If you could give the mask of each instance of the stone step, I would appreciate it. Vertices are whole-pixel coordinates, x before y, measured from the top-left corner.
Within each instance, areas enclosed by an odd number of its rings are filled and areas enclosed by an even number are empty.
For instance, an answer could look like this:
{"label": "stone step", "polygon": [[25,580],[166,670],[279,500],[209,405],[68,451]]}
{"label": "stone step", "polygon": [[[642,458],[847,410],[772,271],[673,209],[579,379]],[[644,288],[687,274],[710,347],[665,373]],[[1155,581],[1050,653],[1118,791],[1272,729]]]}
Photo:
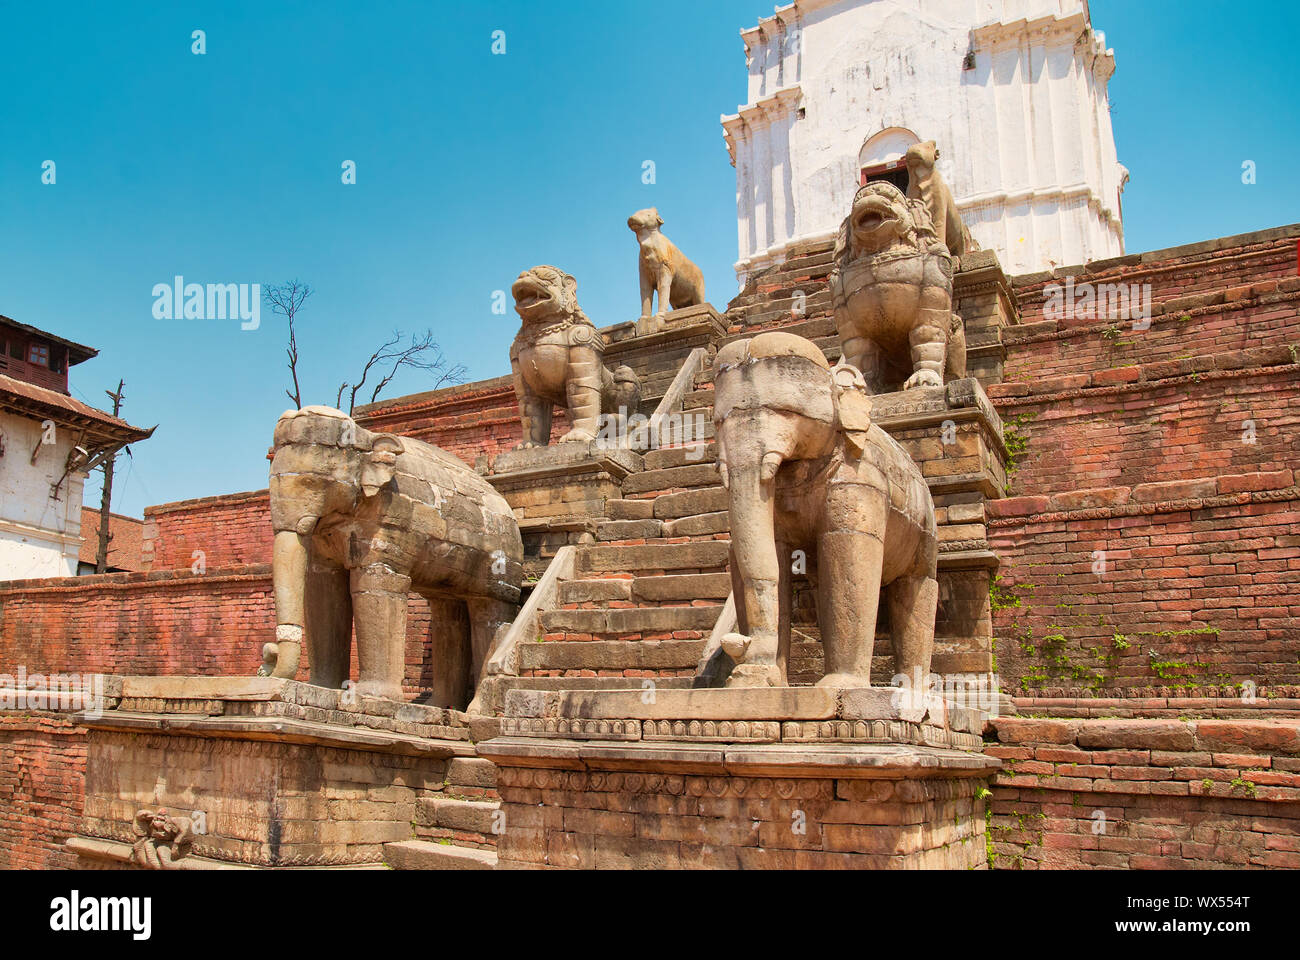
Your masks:
{"label": "stone step", "polygon": [[654,670],[665,669],[682,670],[696,667],[707,641],[702,639],[675,641],[565,641],[523,644],[519,648],[521,670]]}
{"label": "stone step", "polygon": [[[647,471],[668,469],[690,465],[697,465],[707,463],[712,464],[716,462],[716,444],[710,443],[705,446],[702,453],[698,445],[677,447],[668,447],[647,451],[642,458]],[[631,501],[637,503],[645,501]]]}
{"label": "stone step", "polygon": [[633,540],[647,540],[658,539],[664,536],[663,521],[654,519],[643,520],[615,520],[602,522],[597,525],[596,540],[603,542],[611,542]]}
{"label": "stone step", "polygon": [[[626,477],[623,482],[623,492],[625,496],[655,492],[711,486],[719,484],[719,474],[714,463],[697,463],[660,469],[650,469]],[[696,456],[701,453],[697,447]]]}
{"label": "stone step", "polygon": [[606,516],[612,521],[629,521],[650,519],[654,518],[654,508],[653,499],[611,499],[606,502]]}
{"label": "stone step", "polygon": [[730,577],[724,573],[650,576],[634,578],[584,579],[565,582],[559,585],[558,602],[561,606],[586,603],[606,604],[612,601],[647,603],[702,600],[724,600],[730,591]]}
{"label": "stone step", "polygon": [[661,495],[655,501],[655,519],[669,520],[725,511],[729,509],[728,494],[718,481],[718,486],[690,490],[679,493]]}
{"label": "stone step", "polygon": [[[674,544],[618,545],[581,546],[577,559],[577,570],[581,573],[634,573],[641,570],[691,570],[696,572],[725,567],[728,561],[730,544],[724,541],[700,541]],[[725,490],[716,490],[696,491],[660,497],[655,508],[666,500],[675,501],[668,509],[680,511],[672,514],[674,518],[726,509]],[[712,510],[690,509],[696,503],[706,506],[719,502],[723,505]],[[696,498],[690,500],[676,498]]]}
{"label": "stone step", "polygon": [[702,606],[671,606],[615,608],[547,611],[539,615],[539,624],[544,634],[561,633],[601,636],[654,633],[670,633],[678,631],[707,631],[712,629],[721,610],[721,604],[711,604]]}
{"label": "stone step", "polygon": [[495,816],[500,806],[499,802],[466,800],[443,797],[431,797],[418,800],[416,804],[416,821],[419,826],[436,827],[469,833],[492,834]]}
{"label": "stone step", "polygon": [[494,789],[496,785],[496,766],[491,761],[476,757],[457,757],[449,762],[447,777],[448,784],[454,786]]}
{"label": "stone step", "polygon": [[667,538],[694,537],[710,536],[730,532],[730,516],[728,511],[721,511],[716,513],[702,514],[671,520],[663,521],[663,536]]}
{"label": "stone step", "polygon": [[494,849],[469,848],[423,840],[408,840],[384,844],[386,863],[395,870],[491,870],[497,867],[497,855]]}
{"label": "stone step", "polygon": [[713,389],[698,389],[686,393],[682,402],[683,410],[688,412],[701,411],[712,411],[715,394]]}

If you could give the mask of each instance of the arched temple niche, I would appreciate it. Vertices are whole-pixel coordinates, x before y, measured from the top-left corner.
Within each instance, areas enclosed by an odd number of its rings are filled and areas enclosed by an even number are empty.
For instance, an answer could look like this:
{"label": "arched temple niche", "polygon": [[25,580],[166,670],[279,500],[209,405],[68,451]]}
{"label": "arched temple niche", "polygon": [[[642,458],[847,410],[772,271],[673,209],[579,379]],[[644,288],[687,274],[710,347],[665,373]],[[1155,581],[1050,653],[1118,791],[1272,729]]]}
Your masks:
{"label": "arched temple niche", "polygon": [[905,193],[908,187],[908,173],[905,159],[907,150],[921,139],[910,130],[900,127],[889,127],[868,138],[859,152],[859,186],[882,180],[892,183]]}

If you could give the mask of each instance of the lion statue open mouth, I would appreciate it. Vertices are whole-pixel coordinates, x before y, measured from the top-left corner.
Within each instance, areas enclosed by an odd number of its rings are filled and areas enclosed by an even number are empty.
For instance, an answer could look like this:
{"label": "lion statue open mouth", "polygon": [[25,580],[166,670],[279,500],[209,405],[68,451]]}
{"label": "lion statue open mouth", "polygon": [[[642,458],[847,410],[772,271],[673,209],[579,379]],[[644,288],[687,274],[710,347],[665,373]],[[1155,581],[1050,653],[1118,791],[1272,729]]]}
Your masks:
{"label": "lion statue open mouth", "polygon": [[966,349],[964,327],[952,311],[953,257],[936,233],[924,203],[908,199],[894,185],[883,181],[866,184],[855,196],[851,213],[842,224],[837,241],[830,281],[835,319],[846,361],[861,370],[873,393],[943,386],[946,380],[966,377]]}
{"label": "lion statue open mouth", "polygon": [[523,426],[522,448],[549,446],[554,407],[558,404],[567,410],[571,428],[558,442],[592,442],[598,436],[601,415],[622,416],[639,413],[641,387],[635,372],[624,365],[612,372],[603,365],[604,342],[599,332],[578,305],[575,278],[553,266],[538,266],[520,275],[511,288],[522,326],[511,348],[511,368]]}

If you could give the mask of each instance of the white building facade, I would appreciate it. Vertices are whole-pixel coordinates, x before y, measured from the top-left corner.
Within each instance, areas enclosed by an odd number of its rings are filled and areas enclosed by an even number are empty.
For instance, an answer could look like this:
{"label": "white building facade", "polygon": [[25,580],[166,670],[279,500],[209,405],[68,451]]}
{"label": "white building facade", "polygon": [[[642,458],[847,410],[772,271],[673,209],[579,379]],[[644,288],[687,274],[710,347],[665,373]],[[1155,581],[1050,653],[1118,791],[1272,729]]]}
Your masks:
{"label": "white building facade", "polygon": [[748,104],[721,120],[737,178],[739,257],[736,267],[742,286],[750,274],[784,261],[793,245],[832,237],[849,209],[864,172],[893,168],[913,143],[935,140],[941,153],[937,167],[950,186],[963,217],[980,246],[996,251],[1009,275],[1121,256],[1124,249],[1121,198],[1128,174],[1117,159],[1107,88],[1116,64],[1102,34],[1093,30],[1086,0],[797,0],[742,34],[749,64]]}
{"label": "white building facade", "polygon": [[85,473],[80,470],[64,474],[73,457],[76,434],[51,422],[0,410],[0,505],[0,581],[76,576],[81,545],[81,519]]}

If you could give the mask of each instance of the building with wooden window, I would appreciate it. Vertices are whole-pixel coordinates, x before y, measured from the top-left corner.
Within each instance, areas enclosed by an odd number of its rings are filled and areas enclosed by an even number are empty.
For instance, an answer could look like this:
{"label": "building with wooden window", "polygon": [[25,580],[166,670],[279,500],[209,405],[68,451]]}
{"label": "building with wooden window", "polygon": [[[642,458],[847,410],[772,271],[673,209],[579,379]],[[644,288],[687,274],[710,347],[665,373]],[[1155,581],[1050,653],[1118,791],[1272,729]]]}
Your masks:
{"label": "building with wooden window", "polygon": [[154,429],[143,430],[71,397],[68,391],[69,368],[96,356],[98,351],[0,315],[0,581],[77,575],[82,541],[82,487],[89,472],[127,444],[149,438]]}

